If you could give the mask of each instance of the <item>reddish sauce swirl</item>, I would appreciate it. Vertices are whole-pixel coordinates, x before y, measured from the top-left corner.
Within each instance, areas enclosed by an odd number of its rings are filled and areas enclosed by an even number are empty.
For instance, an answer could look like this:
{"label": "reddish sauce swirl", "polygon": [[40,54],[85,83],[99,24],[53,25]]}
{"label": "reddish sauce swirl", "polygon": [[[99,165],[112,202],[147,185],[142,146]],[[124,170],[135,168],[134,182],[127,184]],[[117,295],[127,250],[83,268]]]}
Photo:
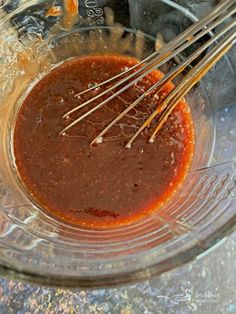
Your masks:
{"label": "reddish sauce swirl", "polygon": [[[66,62],[54,69],[35,86],[26,98],[19,111],[14,132],[14,150],[18,172],[26,188],[39,205],[54,216],[69,223],[91,227],[111,227],[130,223],[160,209],[173,195],[182,184],[190,167],[194,149],[194,132],[192,119],[188,105],[185,101],[181,101],[172,113],[152,144],[146,143],[155,125],[155,122],[136,139],[131,149],[125,149],[124,146],[135,131],[170,91],[173,87],[172,83],[167,84],[161,92],[149,96],[108,132],[101,144],[93,147],[89,145],[92,139],[122,111],[133,101],[163,76],[160,72],[154,71],[147,77],[124,93],[68,131],[65,136],[60,136],[59,132],[69,123],[85,112],[87,108],[75,113],[68,120],[61,118],[65,113],[103,90],[103,87],[83,95],[78,100],[75,96],[77,93],[114,75],[137,63],[136,59],[124,56],[110,55],[99,55],[77,58]],[[99,103],[100,100],[93,103],[89,108]]]}

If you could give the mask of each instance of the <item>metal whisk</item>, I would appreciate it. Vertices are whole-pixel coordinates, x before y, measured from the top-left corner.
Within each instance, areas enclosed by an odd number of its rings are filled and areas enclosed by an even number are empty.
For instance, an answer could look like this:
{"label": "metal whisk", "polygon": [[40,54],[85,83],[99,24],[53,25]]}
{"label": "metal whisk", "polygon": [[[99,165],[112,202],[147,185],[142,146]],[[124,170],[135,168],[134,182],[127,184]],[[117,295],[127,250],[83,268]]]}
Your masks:
{"label": "metal whisk", "polygon": [[[116,97],[141,80],[150,73],[178,55],[204,36],[219,26],[222,26],[221,30],[217,32],[205,43],[181,63],[171,70],[159,81],[152,86],[132,103],[109,124],[103,130],[90,144],[98,143],[101,138],[121,119],[147,96],[152,93],[161,91],[165,84],[178,76],[196,59],[213,44],[214,46],[188,73],[180,82],[166,97],[163,101],[152,113],[133,135],[126,145],[126,148],[130,148],[134,140],[144,129],[150,125],[153,120],[158,114],[157,124],[148,142],[154,142],[157,133],[162,127],[165,122],[172,111],[178,103],[189,91],[212,67],[219,59],[229,51],[236,41],[236,20],[235,16],[236,8],[236,0],[226,0],[215,8],[212,12],[191,26],[173,40],[166,44],[160,49],[127,70],[97,85],[87,89],[74,96],[76,97],[89,92],[101,86],[108,85],[108,88],[94,97],[74,108],[63,115],[63,118],[67,118],[73,113],[86,106],[89,106],[94,101],[102,97],[107,96],[107,98],[75,120],[63,129],[60,133],[62,135],[71,128]],[[109,95],[113,90],[113,95]]]}

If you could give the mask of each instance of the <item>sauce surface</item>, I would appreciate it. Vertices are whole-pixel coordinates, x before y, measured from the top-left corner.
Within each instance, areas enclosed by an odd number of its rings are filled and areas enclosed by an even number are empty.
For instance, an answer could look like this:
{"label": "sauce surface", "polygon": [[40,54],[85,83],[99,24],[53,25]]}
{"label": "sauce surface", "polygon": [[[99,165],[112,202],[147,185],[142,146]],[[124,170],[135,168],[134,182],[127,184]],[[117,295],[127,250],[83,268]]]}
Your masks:
{"label": "sauce surface", "polygon": [[110,55],[98,55],[78,58],[67,61],[53,70],[38,83],[27,96],[20,109],[17,118],[14,133],[14,151],[16,163],[20,178],[26,188],[39,205],[54,216],[67,222],[88,227],[111,227],[130,223],[159,209],[169,200],[182,184],[191,165],[194,148],[194,132],[192,119],[188,105],[184,100],[179,103],[157,135],[155,142],[151,144],[146,143],[155,125],[155,122],[136,139],[131,149],[124,149],[125,145],[133,134],[173,87],[172,83],[167,84],[161,92],[149,96],[127,115],[104,136],[103,142],[95,147],[88,144],[122,111],[133,101],[158,80],[162,77],[162,73],[154,71],[140,82],[66,132],[65,136],[60,136],[59,132],[72,121],[101,101],[97,100],[92,105],[72,114],[69,119],[61,118],[66,112],[101,92],[105,87],[98,88],[77,98],[76,94],[123,71],[137,63],[136,59],[124,56]]}

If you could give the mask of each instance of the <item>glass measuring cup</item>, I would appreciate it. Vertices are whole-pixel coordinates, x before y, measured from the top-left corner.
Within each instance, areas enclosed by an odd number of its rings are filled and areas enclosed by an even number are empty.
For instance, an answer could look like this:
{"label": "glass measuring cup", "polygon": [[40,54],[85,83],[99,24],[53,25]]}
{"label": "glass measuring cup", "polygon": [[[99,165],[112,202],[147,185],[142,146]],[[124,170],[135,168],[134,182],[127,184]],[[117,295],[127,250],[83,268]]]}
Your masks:
{"label": "glass measuring cup", "polygon": [[219,62],[216,66],[188,96],[195,125],[196,145],[194,159],[191,170],[183,186],[168,204],[157,214],[153,214],[128,226],[103,230],[94,230],[66,225],[50,216],[38,206],[22,187],[14,162],[14,154],[12,148],[12,136],[17,112],[26,94],[39,79],[60,63],[70,58],[93,53],[110,52],[132,55],[141,59],[175,36],[197,19],[193,6],[187,1],[180,6],[174,1],[143,0],[117,1],[79,0],[78,13],[68,17],[68,9],[59,1],[14,1],[1,1],[0,42],[1,47],[0,66],[0,134],[1,138],[0,185],[1,202],[0,223],[1,255],[0,260],[2,273],[38,282],[66,286],[93,286],[110,285],[143,279],[175,267],[197,256],[226,235],[235,224],[236,184],[235,156],[236,142],[235,117],[236,119],[235,67],[236,61],[233,53]]}

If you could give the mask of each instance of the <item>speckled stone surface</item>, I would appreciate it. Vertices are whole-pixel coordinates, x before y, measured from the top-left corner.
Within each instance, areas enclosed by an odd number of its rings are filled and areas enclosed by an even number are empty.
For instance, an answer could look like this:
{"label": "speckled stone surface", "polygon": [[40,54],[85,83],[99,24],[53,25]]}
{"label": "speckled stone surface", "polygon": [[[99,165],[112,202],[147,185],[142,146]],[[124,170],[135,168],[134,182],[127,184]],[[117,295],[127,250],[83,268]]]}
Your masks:
{"label": "speckled stone surface", "polygon": [[117,288],[102,289],[94,290],[67,290],[30,285],[25,283],[4,279],[0,279],[0,314],[6,314],[10,313],[17,314],[44,314],[84,313],[87,314],[108,313],[127,314],[170,314],[174,313],[183,314],[193,313],[210,314],[236,314],[236,233],[235,233],[198,259],[177,269],[164,274],[149,281]]}

